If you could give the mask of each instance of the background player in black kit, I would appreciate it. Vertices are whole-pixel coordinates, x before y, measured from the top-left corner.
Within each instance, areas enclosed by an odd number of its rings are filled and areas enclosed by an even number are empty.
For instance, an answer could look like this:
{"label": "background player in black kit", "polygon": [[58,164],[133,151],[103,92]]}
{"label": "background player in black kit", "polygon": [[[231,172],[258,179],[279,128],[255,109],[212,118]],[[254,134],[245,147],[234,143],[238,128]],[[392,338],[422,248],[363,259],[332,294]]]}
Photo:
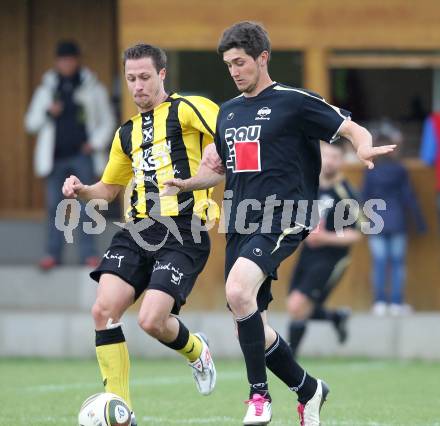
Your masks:
{"label": "background player in black kit", "polygon": [[226,297],[237,324],[238,338],[245,360],[250,390],[247,412],[243,421],[243,425],[267,425],[271,419],[271,398],[268,390],[266,366],[292,390],[298,393],[300,424],[306,426],[319,426],[320,409],[329,391],[324,383],[308,375],[295,361],[287,343],[268,325],[266,311],[271,299],[270,286],[280,262],[293,253],[311,228],[304,202],[316,199],[321,165],[319,139],[330,141],[341,134],[352,142],[360,159],[369,167],[373,167],[372,158],[393,150],[395,146],[372,147],[371,135],[367,130],[348,119],[349,115],[328,104],[321,98],[306,91],[287,87],[272,81],[268,73],[268,64],[270,57],[270,43],[267,33],[260,25],[250,22],[241,22],[225,30],[221,38],[218,49],[241,95],[223,104],[218,115],[215,144],[206,148],[198,174],[187,180],[170,179],[165,194],[214,186],[226,177],[223,210],[227,231],[226,266]]}
{"label": "background player in black kit", "polygon": [[[289,338],[292,351],[295,356],[306,329],[308,319],[330,321],[335,328],[340,343],[345,342],[347,335],[346,324],[349,313],[348,309],[330,309],[323,306],[325,301],[341,279],[349,264],[350,258],[349,254],[350,246],[360,239],[359,217],[349,210],[348,203],[352,200],[357,202],[357,196],[349,183],[340,172],[343,164],[343,145],[337,143],[331,144],[321,144],[322,166],[318,198],[322,204],[321,220],[318,227],[306,238],[291,280],[287,305],[288,311],[292,319],[289,325]],[[350,226],[343,226],[349,222]]]}

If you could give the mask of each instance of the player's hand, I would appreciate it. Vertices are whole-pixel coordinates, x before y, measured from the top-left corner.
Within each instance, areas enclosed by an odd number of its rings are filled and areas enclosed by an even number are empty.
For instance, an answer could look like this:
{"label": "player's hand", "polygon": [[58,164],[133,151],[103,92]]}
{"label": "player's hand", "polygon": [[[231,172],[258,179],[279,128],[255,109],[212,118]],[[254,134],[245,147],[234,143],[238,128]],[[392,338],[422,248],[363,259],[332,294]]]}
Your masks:
{"label": "player's hand", "polygon": [[318,225],[308,236],[305,240],[305,244],[311,248],[316,248],[325,245],[327,240],[326,239],[328,232],[325,228],[325,221],[321,220]]}
{"label": "player's hand", "polygon": [[308,237],[304,240],[305,244],[311,248],[316,248],[325,245],[323,238],[322,231],[317,231],[319,232],[314,232],[310,233]]}
{"label": "player's hand", "polygon": [[173,196],[178,194],[179,193],[184,191],[185,187],[185,181],[179,178],[174,178],[164,182],[164,189],[160,192],[159,196]]}
{"label": "player's hand", "polygon": [[56,101],[54,101],[48,109],[49,114],[53,117],[56,118],[63,112],[64,106],[62,102],[58,100]]}
{"label": "player's hand", "polygon": [[201,164],[211,169],[216,173],[221,175],[225,174],[225,169],[219,156],[216,150],[214,142],[206,147],[203,156],[202,162]]}
{"label": "player's hand", "polygon": [[93,148],[91,144],[86,142],[81,147],[81,152],[85,155],[91,155],[93,152]]}
{"label": "player's hand", "polygon": [[62,190],[63,195],[67,198],[77,198],[81,190],[84,189],[85,185],[83,185],[81,181],[75,176],[71,175],[70,177],[66,178],[66,179],[63,185]]}
{"label": "player's hand", "polygon": [[360,146],[358,150],[357,149],[357,154],[359,158],[369,169],[373,169],[374,167],[373,159],[378,156],[388,154],[392,152],[396,147],[398,145],[385,145],[377,147],[367,146]]}

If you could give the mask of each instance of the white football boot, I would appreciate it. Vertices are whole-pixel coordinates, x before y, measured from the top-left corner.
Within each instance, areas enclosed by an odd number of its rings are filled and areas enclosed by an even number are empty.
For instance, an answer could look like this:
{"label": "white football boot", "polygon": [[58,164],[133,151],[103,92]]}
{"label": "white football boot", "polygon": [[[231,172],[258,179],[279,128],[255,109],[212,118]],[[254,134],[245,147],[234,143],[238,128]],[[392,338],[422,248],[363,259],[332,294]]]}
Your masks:
{"label": "white football boot", "polygon": [[138,426],[135,416],[134,412],[132,410],[131,415],[131,421],[130,426]]}
{"label": "white football boot", "polygon": [[317,388],[313,397],[305,404],[299,403],[297,409],[299,417],[300,422],[300,426],[320,426],[320,411],[323,404],[326,400],[329,390],[328,386],[322,381],[319,378],[317,381]]}
{"label": "white football boot", "polygon": [[202,351],[200,357],[196,361],[187,363],[192,369],[193,375],[198,391],[203,395],[209,395],[214,389],[216,382],[216,371],[215,367],[209,348],[208,341],[206,337],[203,333],[195,333],[202,343]]}
{"label": "white football boot", "polygon": [[255,393],[250,400],[246,401],[248,408],[245,416],[243,420],[243,425],[266,425],[270,423],[272,417],[271,404],[270,400],[261,395],[262,394]]}

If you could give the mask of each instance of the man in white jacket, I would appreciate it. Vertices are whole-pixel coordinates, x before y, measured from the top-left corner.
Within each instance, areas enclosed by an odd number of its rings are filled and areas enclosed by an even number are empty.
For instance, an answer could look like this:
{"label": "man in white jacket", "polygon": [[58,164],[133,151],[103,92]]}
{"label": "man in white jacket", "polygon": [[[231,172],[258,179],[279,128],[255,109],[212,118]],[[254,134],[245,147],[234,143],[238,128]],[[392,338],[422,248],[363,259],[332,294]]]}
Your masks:
{"label": "man in white jacket", "polygon": [[[46,256],[40,261],[40,267],[47,271],[60,263],[63,245],[63,234],[56,229],[55,224],[56,209],[63,196],[59,189],[66,178],[72,174],[78,176],[84,183],[92,183],[97,175],[101,174],[105,165],[106,149],[111,140],[115,126],[115,121],[107,91],[90,70],[81,66],[79,47],[74,42],[63,41],[58,43],[55,54],[55,67],[44,74],[40,85],[34,93],[28,110],[25,117],[25,126],[28,132],[37,135],[37,139],[34,157],[34,168],[37,176],[46,178],[46,201],[48,213],[48,239]],[[79,242],[79,251],[81,262],[94,268],[99,260],[96,256],[94,245],[93,236],[84,233],[81,226]],[[85,220],[85,212],[82,206],[80,220]]]}

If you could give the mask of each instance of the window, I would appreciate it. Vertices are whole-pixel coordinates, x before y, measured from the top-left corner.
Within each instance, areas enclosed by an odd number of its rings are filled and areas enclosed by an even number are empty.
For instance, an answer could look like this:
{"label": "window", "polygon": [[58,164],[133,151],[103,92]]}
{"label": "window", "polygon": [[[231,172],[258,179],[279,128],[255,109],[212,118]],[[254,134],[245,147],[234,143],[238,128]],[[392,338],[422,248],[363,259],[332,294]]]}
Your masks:
{"label": "window", "polygon": [[[214,51],[174,51],[167,53],[169,57],[168,75],[166,83],[166,87],[170,90],[177,91],[182,94],[196,94],[206,96],[219,104],[239,94],[232,80],[226,67],[223,63],[221,57]],[[301,86],[302,82],[302,56],[300,52],[284,51],[273,51],[269,65],[270,75],[276,81],[285,84],[295,86]]]}
{"label": "window", "polygon": [[362,123],[371,128],[381,120],[388,119],[400,129],[404,136],[404,143],[402,151],[403,156],[418,156],[423,122],[428,115],[432,112],[435,99],[435,88],[436,74],[435,67],[440,65],[440,55],[436,52],[384,52],[337,52],[330,58],[331,72],[331,90],[333,103],[351,111],[355,120]]}

